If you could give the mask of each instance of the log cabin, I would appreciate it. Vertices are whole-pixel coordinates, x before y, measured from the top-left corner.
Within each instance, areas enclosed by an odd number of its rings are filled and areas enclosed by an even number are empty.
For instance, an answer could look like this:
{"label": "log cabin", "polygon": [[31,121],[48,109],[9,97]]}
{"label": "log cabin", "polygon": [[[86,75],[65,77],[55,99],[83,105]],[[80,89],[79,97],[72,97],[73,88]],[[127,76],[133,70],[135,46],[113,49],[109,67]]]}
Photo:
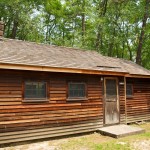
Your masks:
{"label": "log cabin", "polygon": [[150,71],[138,65],[133,62],[117,58],[106,57],[94,51],[83,50],[64,47],[52,46],[45,44],[36,44],[38,43],[2,38],[3,28],[3,24],[0,24],[1,35],[0,40],[0,144],[23,141],[61,136],[96,131],[98,127],[109,126],[116,124],[124,124],[146,120],[150,120]]}

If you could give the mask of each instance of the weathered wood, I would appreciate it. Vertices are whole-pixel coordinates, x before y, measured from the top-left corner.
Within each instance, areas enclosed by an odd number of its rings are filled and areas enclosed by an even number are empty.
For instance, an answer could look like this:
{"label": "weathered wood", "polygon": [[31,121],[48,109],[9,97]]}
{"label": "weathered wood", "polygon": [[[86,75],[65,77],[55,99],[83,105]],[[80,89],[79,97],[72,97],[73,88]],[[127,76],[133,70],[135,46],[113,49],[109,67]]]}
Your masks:
{"label": "weathered wood", "polygon": [[[104,80],[104,96],[105,94],[104,98],[105,102],[104,101],[105,109],[105,124],[107,125],[116,124],[114,123],[119,123],[120,121],[120,116],[119,101],[118,86],[118,79],[116,78],[109,77],[105,77]],[[114,90],[114,93],[113,93],[115,97],[111,98],[109,97],[108,99],[109,93],[106,92],[110,90],[110,88]],[[112,82],[113,81],[115,82]]]}
{"label": "weathered wood", "polygon": [[[2,133],[1,132],[0,137],[12,135],[16,135],[26,133],[24,134],[29,133],[44,132],[49,131],[55,131],[57,128],[57,130],[61,130],[62,128],[62,127],[53,127],[51,128],[43,128],[31,130],[17,131],[16,132]],[[81,124],[77,124],[69,126],[70,125],[66,126],[63,126],[63,128],[64,129],[74,128],[79,127],[84,127],[89,125],[93,126],[91,125],[101,125],[99,121],[96,121],[92,122],[84,122]]]}
{"label": "weathered wood", "polygon": [[78,115],[79,117],[84,116],[86,116],[88,113],[90,118],[91,115],[98,114],[100,110],[95,111],[94,109],[94,111],[90,111],[86,112],[88,111],[82,112],[77,111],[79,112],[73,112],[75,113],[71,112],[67,113],[68,112],[62,113],[54,113],[50,114],[52,113],[45,114],[47,113],[40,115],[42,114],[35,115],[37,114],[32,114],[29,116],[30,115],[26,116],[25,114],[20,115],[20,116],[17,114],[13,116],[13,115],[10,117],[9,118],[7,114],[7,117],[2,117],[1,115],[0,122],[1,120],[0,124],[3,124],[3,122],[2,122],[3,120],[5,125],[7,122],[8,121],[14,120],[18,120],[22,119],[20,120],[31,119],[38,119],[42,120],[47,118],[50,119],[52,118],[52,120],[55,116],[55,120],[57,118],[58,120],[59,116],[61,118],[68,118],[66,117],[71,118],[76,117]]}
{"label": "weathered wood", "polygon": [[127,125],[127,102],[126,89],[127,88],[126,81],[126,77],[124,77],[124,92],[125,98],[124,96],[125,100],[125,122]]}
{"label": "weathered wood", "polygon": [[[102,126],[103,111],[102,104],[102,87],[99,81],[99,77],[95,77],[87,75],[78,76],[76,75],[71,76],[66,74],[61,75],[52,73],[28,72],[3,70],[1,74],[0,81],[0,133],[6,136],[1,136],[1,143],[6,142],[21,140],[30,139],[34,139],[36,134],[39,137],[45,137],[45,134],[48,138],[48,132],[51,137],[57,135],[61,135],[61,131],[65,135],[76,132],[77,129],[79,133],[89,129],[95,130],[98,126]],[[23,88],[22,83],[26,80],[42,80],[46,81],[49,85],[48,92],[48,103],[39,102],[35,103],[31,102],[24,102],[23,93]],[[87,100],[81,101],[67,101],[67,81],[86,81],[88,94],[87,95]],[[42,134],[43,133],[39,131],[47,128],[50,128]],[[36,133],[35,131],[32,135],[32,129],[36,129]],[[63,127],[67,125],[66,129],[63,131]],[[12,136],[9,134],[12,130]],[[76,129],[72,129],[74,125]],[[55,131],[59,128],[59,131]],[[97,120],[98,124],[95,123]],[[28,131],[30,129],[31,133]],[[36,79],[34,78],[36,75]]]}
{"label": "weathered wood", "polygon": [[18,134],[14,136],[12,135],[13,136],[8,136],[5,138],[4,136],[4,138],[0,140],[0,144],[2,144],[14,142],[24,141],[37,139],[46,138],[61,136],[65,135],[69,135],[74,134],[81,133],[82,130],[82,133],[87,132],[96,131],[96,129],[101,125],[94,125],[94,129],[93,126],[92,124],[92,126],[84,127],[77,128],[71,127],[71,129],[63,129],[63,127],[61,127],[61,130],[58,130],[56,129],[52,131],[40,132],[37,131],[37,133],[31,133],[30,135],[30,131],[28,134],[21,133],[23,134]]}
{"label": "weathered wood", "polygon": [[[91,130],[95,130],[97,126],[103,126],[103,106],[104,108],[103,99],[103,83],[100,79],[100,76],[94,75],[61,74],[56,73],[44,72],[13,71],[7,70],[0,70],[0,133],[5,134],[4,138],[1,143],[5,142],[6,136],[11,132],[15,134],[10,135],[6,143],[15,141],[19,140],[36,139],[37,137],[32,136],[28,130],[32,131],[35,130],[35,135],[39,135],[38,138],[53,137],[53,136],[73,134],[74,133],[80,133]],[[144,80],[140,81],[134,81],[134,96],[130,98],[127,98],[127,108],[125,108],[125,85],[119,85],[119,91],[118,91],[120,111],[120,123],[125,123],[125,110],[127,110],[127,122],[135,121],[141,119],[145,119],[149,118],[149,110],[150,88],[149,84]],[[24,90],[22,85],[25,80],[42,80],[47,82],[49,87],[47,92],[48,98],[46,103],[40,102],[23,102],[24,98],[23,93]],[[72,81],[80,82],[84,81],[87,85],[87,95],[86,100],[74,101],[67,101],[67,82]],[[118,77],[118,82],[124,82],[124,77]],[[73,129],[73,125],[76,125],[75,129]],[[42,135],[42,130],[45,131]],[[49,135],[45,132],[48,131]],[[140,113],[142,109],[142,113]],[[67,126],[66,128],[63,126]]]}
{"label": "weathered wood", "polygon": [[125,106],[126,102],[125,95],[126,94],[125,89],[125,82],[124,77],[120,77],[119,79],[119,83],[120,82],[124,84],[119,84],[119,96],[120,110],[120,122],[121,124],[125,124],[126,123],[125,119],[126,121],[125,114]]}
{"label": "weathered wood", "polygon": [[113,76],[123,76],[129,73],[124,72],[120,72],[106,71],[89,70],[85,69],[81,69],[65,68],[58,68],[54,67],[38,66],[25,65],[17,64],[6,64],[2,63],[4,64],[0,64],[0,68],[3,69],[7,69],[22,70],[35,71],[50,72],[68,73],[73,73],[84,74],[88,74],[92,75],[90,74],[99,75],[109,75],[111,74]]}
{"label": "weathered wood", "polygon": [[131,97],[127,97],[126,106],[127,104],[127,123],[139,121],[146,120],[150,120],[150,89],[150,80],[146,79],[142,79],[138,80],[139,79],[133,79],[127,78],[127,82],[132,83],[133,83],[133,96]]}
{"label": "weathered wood", "polygon": [[93,117],[91,118],[83,118],[81,122],[81,119],[64,120],[61,120],[57,122],[55,121],[44,122],[40,122],[40,124],[36,124],[26,123],[24,126],[10,127],[6,129],[7,128],[0,129],[1,134],[2,133],[5,133],[17,131],[33,130],[34,129],[41,129],[45,128],[58,127],[69,125],[81,124],[90,122],[92,123],[96,121],[99,121],[101,124],[102,126],[102,118]]}

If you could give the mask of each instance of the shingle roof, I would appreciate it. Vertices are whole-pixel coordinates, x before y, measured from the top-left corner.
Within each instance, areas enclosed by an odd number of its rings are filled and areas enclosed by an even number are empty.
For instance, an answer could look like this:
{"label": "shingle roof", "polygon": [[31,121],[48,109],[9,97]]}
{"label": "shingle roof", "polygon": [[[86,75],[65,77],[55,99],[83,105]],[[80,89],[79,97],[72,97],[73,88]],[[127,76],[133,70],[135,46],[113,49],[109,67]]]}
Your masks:
{"label": "shingle roof", "polygon": [[45,44],[39,44],[32,42],[28,42],[24,41],[7,39],[3,38],[0,42],[0,63],[13,64],[31,65],[36,66],[43,66],[52,67],[63,68],[84,69],[102,71],[122,72],[126,72],[131,74],[146,75],[150,75],[150,71],[145,69],[142,67],[130,61],[125,60],[121,59],[103,56],[95,51],[82,50],[78,49],[64,47],[52,46]]}

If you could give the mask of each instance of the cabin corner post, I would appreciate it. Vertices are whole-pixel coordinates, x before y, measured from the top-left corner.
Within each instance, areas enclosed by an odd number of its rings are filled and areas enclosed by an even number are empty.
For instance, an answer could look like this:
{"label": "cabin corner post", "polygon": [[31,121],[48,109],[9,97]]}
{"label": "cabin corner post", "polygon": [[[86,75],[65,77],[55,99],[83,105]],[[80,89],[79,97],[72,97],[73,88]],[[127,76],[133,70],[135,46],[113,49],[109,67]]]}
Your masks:
{"label": "cabin corner post", "polygon": [[125,104],[125,124],[127,124],[127,110],[126,97],[126,77],[124,77],[124,92]]}

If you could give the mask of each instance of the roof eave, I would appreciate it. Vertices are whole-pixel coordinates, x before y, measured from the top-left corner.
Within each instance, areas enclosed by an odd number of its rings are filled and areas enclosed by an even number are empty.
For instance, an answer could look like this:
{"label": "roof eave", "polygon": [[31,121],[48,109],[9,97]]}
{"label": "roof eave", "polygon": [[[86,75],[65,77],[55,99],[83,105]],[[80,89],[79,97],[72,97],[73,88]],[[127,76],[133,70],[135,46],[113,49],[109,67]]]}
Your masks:
{"label": "roof eave", "polygon": [[60,68],[56,67],[40,66],[29,65],[17,64],[12,64],[4,63],[0,63],[0,69],[4,69],[19,70],[37,71],[51,72],[55,72],[70,73],[86,74],[104,75],[108,75],[119,76],[124,76],[128,74],[127,72],[120,72],[108,71],[92,70],[84,69],[68,68]]}
{"label": "roof eave", "polygon": [[146,75],[138,74],[126,74],[126,77],[133,78],[150,78],[150,75]]}

